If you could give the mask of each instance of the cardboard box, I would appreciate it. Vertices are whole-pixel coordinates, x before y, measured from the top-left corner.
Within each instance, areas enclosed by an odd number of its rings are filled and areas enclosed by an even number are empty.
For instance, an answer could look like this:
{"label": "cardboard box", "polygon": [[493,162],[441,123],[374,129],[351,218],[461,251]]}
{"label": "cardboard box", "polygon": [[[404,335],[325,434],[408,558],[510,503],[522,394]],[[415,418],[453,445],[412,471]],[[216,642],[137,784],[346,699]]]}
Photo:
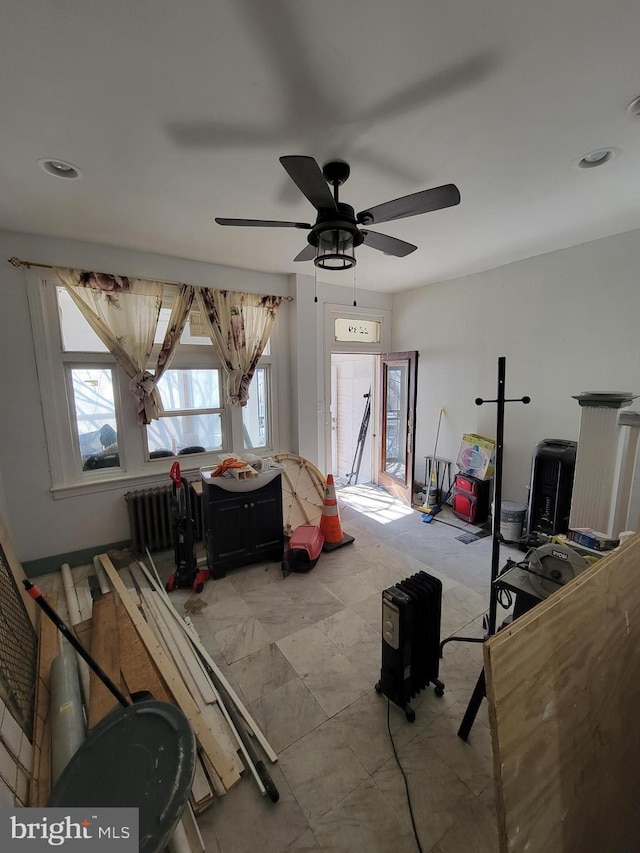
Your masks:
{"label": "cardboard box", "polygon": [[567,536],[568,540],[584,547],[599,551],[607,551],[616,548],[619,544],[619,539],[612,538],[603,533],[587,528],[568,529]]}
{"label": "cardboard box", "polygon": [[464,434],[462,440],[456,461],[456,465],[463,474],[482,480],[489,480],[494,476],[495,468],[495,440],[476,434]]}

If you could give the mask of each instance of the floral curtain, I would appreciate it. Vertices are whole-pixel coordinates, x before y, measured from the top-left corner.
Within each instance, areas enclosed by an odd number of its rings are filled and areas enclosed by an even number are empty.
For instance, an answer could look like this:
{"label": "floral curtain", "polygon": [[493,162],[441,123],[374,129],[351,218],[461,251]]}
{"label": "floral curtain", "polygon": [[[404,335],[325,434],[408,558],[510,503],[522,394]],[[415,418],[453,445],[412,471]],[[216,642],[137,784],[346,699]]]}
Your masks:
{"label": "floral curtain", "polygon": [[57,268],[56,273],[86,320],[130,378],[130,389],[137,399],[138,424],[148,424],[162,413],[162,405],[156,385],[172,360],[194,298],[194,288],[186,285],[178,285],[166,334],[153,373],[147,370],[161,309],[164,283],[99,273]]}
{"label": "floral curtain", "polygon": [[283,297],[198,288],[197,294],[209,335],[223,362],[227,376],[227,400],[229,404],[243,406],[247,404],[249,387],[259,359],[269,338]]}

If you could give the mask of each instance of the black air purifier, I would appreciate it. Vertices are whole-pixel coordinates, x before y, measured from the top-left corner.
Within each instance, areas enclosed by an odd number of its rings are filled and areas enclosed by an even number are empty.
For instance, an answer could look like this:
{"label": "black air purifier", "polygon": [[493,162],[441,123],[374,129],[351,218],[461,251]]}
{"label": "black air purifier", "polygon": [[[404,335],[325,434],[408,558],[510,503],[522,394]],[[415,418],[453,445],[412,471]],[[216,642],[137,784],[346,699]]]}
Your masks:
{"label": "black air purifier", "polygon": [[549,535],[566,533],[568,529],[576,457],[577,443],[573,441],[557,439],[544,439],[537,444],[533,453],[526,528],[528,535],[537,532]]}

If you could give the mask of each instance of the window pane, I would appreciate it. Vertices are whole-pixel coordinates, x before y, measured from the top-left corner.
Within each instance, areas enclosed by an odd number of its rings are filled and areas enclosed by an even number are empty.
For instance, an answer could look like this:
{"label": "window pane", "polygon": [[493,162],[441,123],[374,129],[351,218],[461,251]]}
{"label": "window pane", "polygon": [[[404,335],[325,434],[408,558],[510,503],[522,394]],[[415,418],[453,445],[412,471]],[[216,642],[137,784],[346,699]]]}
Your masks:
{"label": "window pane", "polygon": [[385,380],[386,390],[386,449],[384,465],[385,472],[403,481],[406,473],[407,437],[407,408],[408,378],[406,365],[389,365],[386,370]]}
{"label": "window pane", "polygon": [[117,426],[113,388],[113,376],[110,368],[72,368],[71,372],[76,425],[83,470],[90,470],[107,467],[118,467],[120,463],[118,451]]}
{"label": "window pane", "polygon": [[244,445],[245,449],[264,447],[269,444],[268,439],[269,414],[268,405],[268,372],[266,368],[257,368],[249,388],[249,399],[246,406],[242,408],[243,421]]}
{"label": "window pane", "polygon": [[381,325],[379,321],[360,320],[341,318],[336,318],[334,325],[334,337],[336,341],[347,342],[362,342],[379,343],[380,339],[380,327]]}
{"label": "window pane", "polygon": [[[180,344],[211,346],[211,341],[202,323],[200,311],[191,311],[186,323],[180,339]],[[154,338],[154,344],[162,345],[167,330],[171,313],[171,301],[166,299],[161,309],[158,324]]]}
{"label": "window pane", "polygon": [[58,301],[63,352],[108,352],[107,348],[93,330],[71,298],[65,288],[57,287],[56,292]]}
{"label": "window pane", "polygon": [[204,414],[164,416],[147,426],[147,440],[150,457],[165,455],[158,451],[169,451],[175,454],[186,448],[198,448],[209,451],[222,449],[222,439],[221,414]]}
{"label": "window pane", "polygon": [[219,371],[215,369],[179,369],[177,370],[168,370],[160,380],[157,386],[160,394],[163,406],[166,412],[193,409],[213,409],[220,408],[220,392]]}

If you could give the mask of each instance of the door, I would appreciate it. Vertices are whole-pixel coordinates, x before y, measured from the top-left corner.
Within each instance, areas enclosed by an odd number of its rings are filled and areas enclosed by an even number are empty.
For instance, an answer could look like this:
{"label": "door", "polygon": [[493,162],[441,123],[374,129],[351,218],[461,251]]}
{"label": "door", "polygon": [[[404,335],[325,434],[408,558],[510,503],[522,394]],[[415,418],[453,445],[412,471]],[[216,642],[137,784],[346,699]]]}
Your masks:
{"label": "door", "polygon": [[369,409],[368,428],[365,419],[368,404],[374,402],[373,392],[379,367],[379,356],[368,353],[335,353],[331,353],[331,464],[328,470],[341,479],[341,484],[353,485],[371,482],[374,477],[374,466],[377,471],[377,460],[373,460],[372,435],[376,430],[370,414],[376,409]]}
{"label": "door", "polygon": [[409,352],[389,353],[381,355],[381,403],[380,422],[381,426],[380,465],[378,472],[378,484],[410,506],[412,501],[414,456],[415,420],[417,365],[418,352]]}

